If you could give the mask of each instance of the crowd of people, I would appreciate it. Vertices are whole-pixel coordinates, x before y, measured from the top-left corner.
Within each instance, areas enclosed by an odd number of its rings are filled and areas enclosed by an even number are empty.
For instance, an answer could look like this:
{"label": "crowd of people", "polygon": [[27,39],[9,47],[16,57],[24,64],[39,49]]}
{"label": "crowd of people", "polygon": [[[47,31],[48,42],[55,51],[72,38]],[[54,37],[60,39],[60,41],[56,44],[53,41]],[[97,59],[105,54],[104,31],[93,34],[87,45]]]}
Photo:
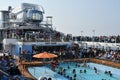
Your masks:
{"label": "crowd of people", "polygon": [[36,41],[34,40],[38,41],[36,40],[42,40],[43,38],[43,42],[45,40],[49,40],[51,36],[51,40],[55,41],[54,40],[60,41],[64,40],[62,41],[68,41],[72,40],[76,41],[74,40],[81,41],[87,41],[92,42],[90,41],[98,42],[102,42],[113,43],[117,42],[115,43],[120,43],[120,35],[116,35],[112,36],[114,35],[106,36],[91,36],[93,37],[87,36],[73,36],[69,34],[66,34],[66,35],[58,31],[50,29],[51,30],[38,29],[40,30],[31,31],[22,29],[20,30],[16,30],[12,29],[14,30],[7,30],[6,35],[7,33],[7,38],[10,38],[23,39],[23,41]]}
{"label": "crowd of people", "polygon": [[94,58],[108,60],[116,62],[120,62],[120,50],[108,50],[104,49],[92,48],[80,48],[78,49],[66,50],[54,51],[55,54],[57,54],[60,60],[67,59],[72,59],[87,58]]}
{"label": "crowd of people", "polygon": [[38,29],[33,31],[29,30],[22,29],[18,30],[13,30],[15,29],[11,30],[7,30],[6,34],[7,36],[7,38],[12,38],[24,41],[49,41],[51,38],[51,41],[62,41],[62,37],[64,37],[64,41],[69,40],[69,36],[66,36],[62,33],[58,31],[50,29]]}
{"label": "crowd of people", "polygon": [[[56,66],[58,65],[58,61],[59,60],[60,61],[61,59],[61,61],[65,59],[73,59],[88,58],[94,58],[107,60],[117,62],[119,63],[120,61],[120,50],[109,50],[94,48],[82,48],[81,46],[81,48],[65,49],[61,49],[58,51],[57,51],[50,52],[58,55],[58,59],[57,61],[56,59],[53,63],[52,61],[52,68],[50,68],[54,71]],[[6,56],[5,53],[0,59],[1,59],[0,62],[0,69],[1,69],[7,73],[11,76],[14,77],[12,76],[20,75],[20,73],[18,69],[18,65],[17,67],[14,62],[15,60],[9,55]],[[2,73],[0,76],[1,80],[4,80],[4,78],[8,78],[4,75]],[[97,74],[97,69],[94,68],[94,69]],[[75,72],[74,70],[73,73]],[[82,70],[81,72],[83,72]],[[84,72],[86,72],[85,70]],[[106,74],[108,74],[107,72]],[[17,76],[16,78],[18,78]]]}
{"label": "crowd of people", "polygon": [[82,41],[87,41],[92,42],[90,41],[98,42],[102,42],[113,43],[117,42],[115,43],[120,43],[120,35],[116,35],[118,36],[91,36],[93,37],[87,36],[77,36],[73,37],[73,40]]}
{"label": "crowd of people", "polygon": [[[57,51],[50,52],[58,55],[58,58],[59,59],[52,62],[52,68],[50,68],[54,71],[56,66],[58,65],[58,61],[59,60],[60,61],[61,59],[61,61],[65,59],[73,59],[88,58],[94,58],[107,60],[116,62],[120,63],[120,50],[109,50],[94,48],[89,47],[91,48],[81,48],[83,47],[79,48],[74,48],[73,46],[73,49],[61,49],[58,51]],[[10,57],[10,54],[6,56],[5,53],[0,59],[0,69],[1,69],[7,73],[11,76],[12,76],[12,77],[17,75],[21,75],[18,69],[18,66],[13,62],[15,61],[11,55]],[[7,78],[6,76],[1,73],[0,76],[1,80],[5,79],[3,78]],[[97,70],[95,67],[94,69],[97,74]],[[105,73],[108,74],[108,72]],[[73,73],[75,72],[74,70]],[[86,72],[85,70],[84,72]],[[16,78],[18,78],[17,76]],[[25,56],[24,57],[25,59]]]}
{"label": "crowd of people", "polygon": [[[64,67],[64,62],[62,65],[62,63],[57,67],[56,68],[56,72],[58,72],[58,74],[62,75],[70,80],[77,80],[78,76],[80,80],[81,77],[81,80],[85,80],[83,79],[87,80],[87,78],[83,76],[83,77],[79,75],[86,75],[90,73],[90,74],[97,75],[101,75],[101,73],[99,69],[97,68],[99,67],[91,66],[88,64],[87,64],[86,60],[82,62],[66,62]],[[108,76],[113,77],[113,75],[111,71],[109,71],[111,70],[107,71],[105,69],[104,74]],[[106,80],[104,76],[101,80]],[[85,67],[84,65],[85,62]],[[71,65],[72,63],[72,67]]]}
{"label": "crowd of people", "polygon": [[0,80],[26,80],[26,78],[22,76],[18,68],[18,65],[15,64],[15,60],[16,61],[11,55],[7,55],[3,53],[3,56],[0,56]]}
{"label": "crowd of people", "polygon": [[[48,51],[48,52],[58,55],[58,59],[62,61],[62,60],[69,59],[73,59],[88,58],[95,58],[100,59],[107,60],[115,62],[120,62],[120,50],[113,50],[111,49],[107,50],[109,49],[97,48],[91,48],[93,47],[85,48],[81,47],[81,48],[65,49],[66,48],[54,50],[52,51]],[[21,59],[28,61],[30,61],[35,58],[31,57],[35,54],[24,54],[23,56],[23,54],[19,57],[21,57]]]}

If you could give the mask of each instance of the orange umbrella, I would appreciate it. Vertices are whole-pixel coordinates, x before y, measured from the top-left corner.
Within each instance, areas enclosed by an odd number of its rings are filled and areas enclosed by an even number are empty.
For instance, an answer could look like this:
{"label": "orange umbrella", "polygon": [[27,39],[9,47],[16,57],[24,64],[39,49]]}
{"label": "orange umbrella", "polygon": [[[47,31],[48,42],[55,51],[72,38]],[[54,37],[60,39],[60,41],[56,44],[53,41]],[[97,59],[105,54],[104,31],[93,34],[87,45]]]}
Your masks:
{"label": "orange umbrella", "polygon": [[34,58],[56,58],[57,56],[57,55],[46,52],[42,52],[44,53],[41,53],[33,55]]}
{"label": "orange umbrella", "polygon": [[[33,55],[34,58],[44,58],[42,59],[47,58],[56,58],[57,56],[57,55],[46,52],[42,52],[44,53],[41,53]],[[47,73],[45,68],[45,75]]]}

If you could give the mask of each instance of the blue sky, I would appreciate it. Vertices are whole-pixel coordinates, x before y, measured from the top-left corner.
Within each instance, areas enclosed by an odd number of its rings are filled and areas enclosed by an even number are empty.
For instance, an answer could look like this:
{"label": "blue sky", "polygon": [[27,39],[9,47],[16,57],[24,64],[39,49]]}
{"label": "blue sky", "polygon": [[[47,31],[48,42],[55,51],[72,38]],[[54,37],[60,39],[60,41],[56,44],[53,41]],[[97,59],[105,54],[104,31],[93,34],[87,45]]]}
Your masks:
{"label": "blue sky", "polygon": [[45,12],[44,16],[53,16],[53,28],[66,34],[81,35],[81,31],[83,31],[82,35],[89,36],[93,36],[93,30],[95,30],[95,35],[99,36],[100,35],[108,35],[106,36],[113,35],[120,35],[120,0],[1,0],[0,5],[0,10],[5,10],[10,5],[13,7],[19,7],[21,3],[25,2],[30,3],[42,5],[45,10]]}

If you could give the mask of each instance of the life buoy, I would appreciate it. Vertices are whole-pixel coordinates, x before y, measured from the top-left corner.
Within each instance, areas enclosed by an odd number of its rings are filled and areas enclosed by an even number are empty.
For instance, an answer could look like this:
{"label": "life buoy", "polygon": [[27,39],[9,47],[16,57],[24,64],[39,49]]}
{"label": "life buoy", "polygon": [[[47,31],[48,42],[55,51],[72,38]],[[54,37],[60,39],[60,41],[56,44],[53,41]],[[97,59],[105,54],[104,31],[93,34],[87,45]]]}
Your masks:
{"label": "life buoy", "polygon": [[37,80],[47,80],[47,78],[45,77],[41,77]]}

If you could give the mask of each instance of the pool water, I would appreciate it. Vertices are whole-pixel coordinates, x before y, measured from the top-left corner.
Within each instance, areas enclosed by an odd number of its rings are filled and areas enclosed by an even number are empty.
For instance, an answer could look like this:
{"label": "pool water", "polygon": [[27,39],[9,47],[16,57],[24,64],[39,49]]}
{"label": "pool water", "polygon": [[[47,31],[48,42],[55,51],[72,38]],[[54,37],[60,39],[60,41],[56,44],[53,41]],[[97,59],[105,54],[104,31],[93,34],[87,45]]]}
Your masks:
{"label": "pool water", "polygon": [[[38,79],[42,76],[46,76],[47,78],[52,77],[52,80],[120,80],[120,69],[115,68],[99,64],[93,63],[87,63],[87,66],[85,67],[81,66],[83,65],[83,63],[71,62],[65,62],[63,63],[59,63],[59,67],[58,65],[55,69],[55,72],[54,72],[50,69],[50,65],[39,67],[29,67],[28,69],[31,74]],[[111,77],[110,74],[107,73],[106,75],[105,72],[106,71],[111,71],[111,75],[112,73]],[[95,72],[94,67],[97,69],[97,73]],[[73,71],[74,68],[74,73]]]}
{"label": "pool water", "polygon": [[[120,80],[120,69],[118,69],[111,67],[99,64],[93,63],[87,63],[87,67],[82,67],[83,64],[78,63],[74,62],[70,62],[66,63],[60,63],[59,67],[57,68],[56,69],[56,70],[58,73],[61,67],[64,71],[65,68],[65,72],[62,73],[62,75],[68,77],[70,79],[71,76],[73,80],[75,79],[76,80]],[[111,71],[112,75],[111,77],[108,73],[106,75],[105,72],[106,71]],[[97,73],[95,73],[94,67],[98,68],[97,69]],[[73,69],[75,69],[75,73],[73,73]],[[83,71],[86,70],[86,73]],[[69,70],[68,68],[69,65]],[[80,72],[81,69],[81,74]],[[76,77],[75,75],[76,73]]]}
{"label": "pool water", "polygon": [[68,79],[62,76],[55,72],[50,69],[50,66],[43,66],[41,67],[29,67],[28,70],[35,78],[39,80],[43,77],[46,77],[48,80],[48,78],[52,78],[52,80],[68,80]]}

